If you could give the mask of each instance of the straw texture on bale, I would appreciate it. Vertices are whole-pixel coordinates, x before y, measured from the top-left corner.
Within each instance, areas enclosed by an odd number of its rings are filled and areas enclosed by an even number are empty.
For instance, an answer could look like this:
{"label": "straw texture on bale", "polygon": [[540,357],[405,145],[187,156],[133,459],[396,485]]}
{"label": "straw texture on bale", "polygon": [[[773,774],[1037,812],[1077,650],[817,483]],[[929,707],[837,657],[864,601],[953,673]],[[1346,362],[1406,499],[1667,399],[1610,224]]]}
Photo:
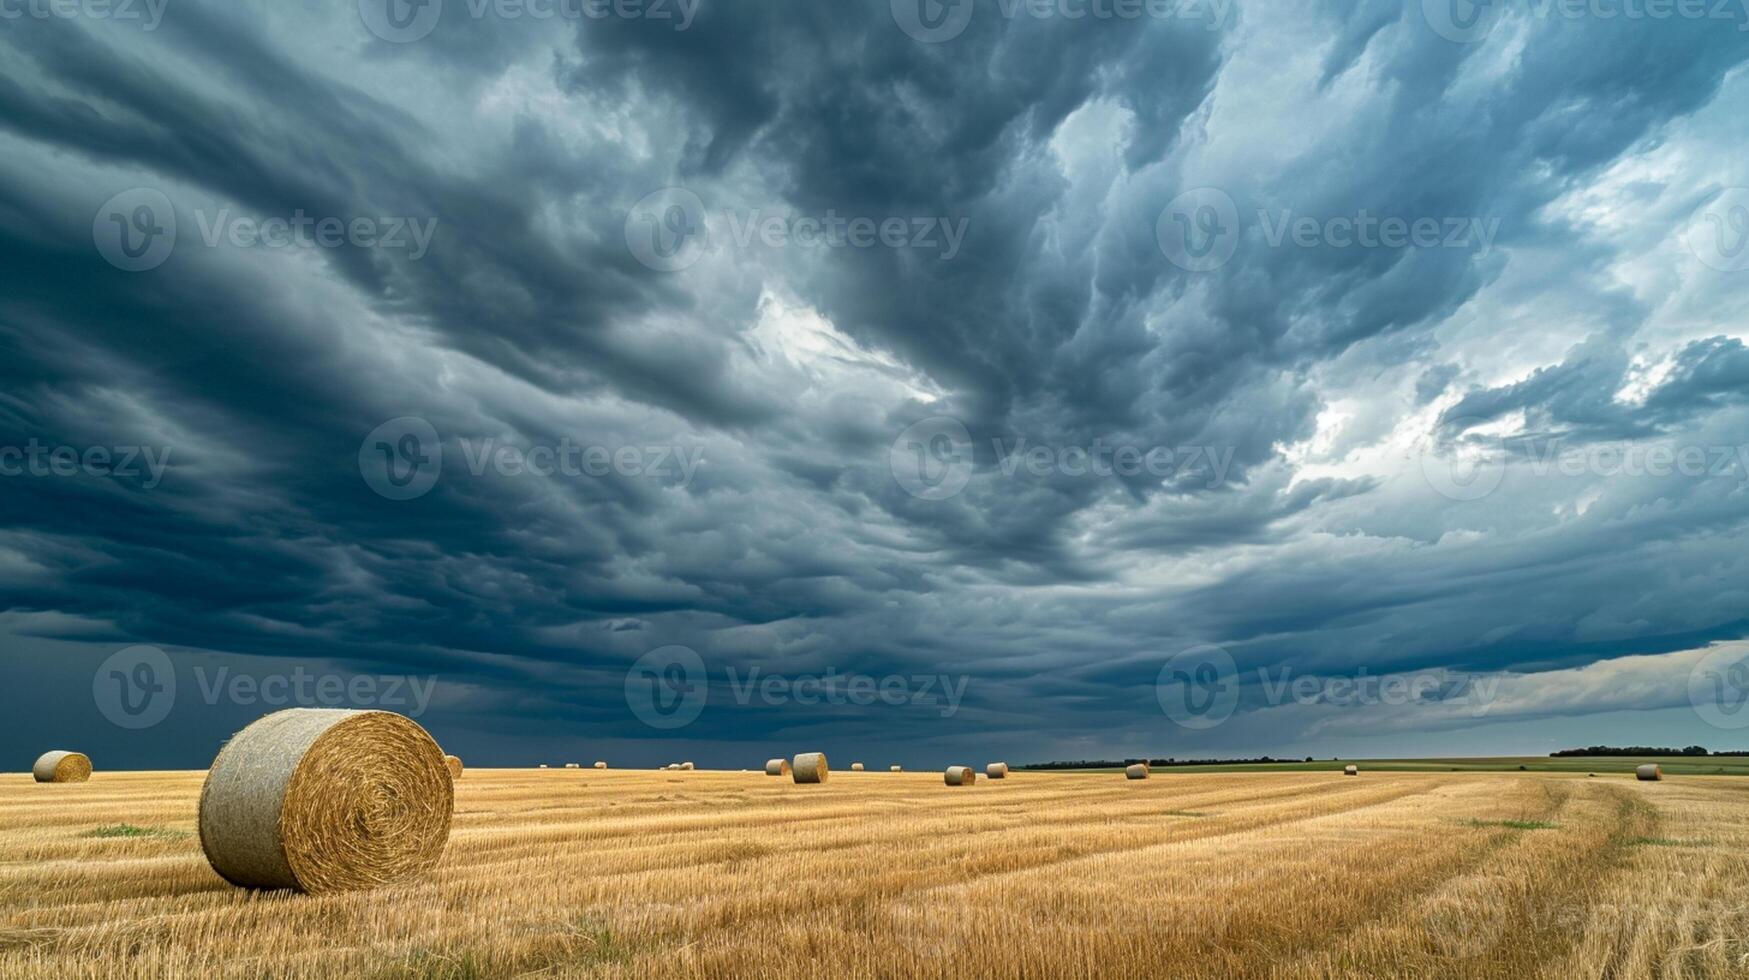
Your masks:
{"label": "straw texture on bale", "polygon": [[89,779],[93,770],[90,758],[82,753],[56,750],[45,753],[33,765],[33,775],[36,782],[43,783],[62,783],[83,782]]}
{"label": "straw texture on bale", "polygon": [[1344,774],[1348,776],[1357,776],[1359,772],[1357,765],[1350,764],[1344,767]]}
{"label": "straw texture on bale", "polygon": [[825,753],[804,753],[796,756],[791,766],[791,771],[794,782],[800,784],[813,784],[826,782],[829,775],[829,765]]}
{"label": "straw texture on bale", "polygon": [[200,845],[217,874],[236,885],[264,889],[289,889],[317,893],[369,888],[397,882],[430,870],[440,859],[450,832],[455,791],[440,748],[419,724],[392,712],[295,708],[264,716],[233,737],[212,762],[199,802]]}
{"label": "straw texture on bale", "polygon": [[998,762],[989,764],[986,768],[986,774],[989,779],[1005,779],[1010,769],[1006,763]]}
{"label": "straw texture on bale", "polygon": [[463,762],[459,757],[452,755],[445,755],[444,760],[452,778],[459,778],[463,775],[464,768]]}
{"label": "straw texture on bale", "polygon": [[1131,780],[1146,779],[1150,776],[1150,768],[1145,764],[1132,764],[1126,768],[1126,777]]}
{"label": "straw texture on bale", "polygon": [[856,762],[851,765],[851,770],[859,772],[865,771],[865,767],[863,763],[859,762]]}
{"label": "straw texture on bale", "polygon": [[1658,781],[1662,779],[1661,768],[1658,764],[1648,763],[1639,766],[1636,771],[1636,776],[1638,780],[1647,781]]}
{"label": "straw texture on bale", "polygon": [[605,770],[609,768],[608,764],[604,761],[598,761],[594,763],[594,768],[598,770]]}
{"label": "straw texture on bale", "polygon": [[779,758],[769,760],[765,766],[765,773],[769,776],[778,776],[789,775],[791,771],[791,767],[790,762],[786,759]]}
{"label": "straw texture on bale", "polygon": [[968,786],[975,785],[976,779],[976,772],[969,767],[963,766],[951,766],[946,769],[944,776],[946,786]]}

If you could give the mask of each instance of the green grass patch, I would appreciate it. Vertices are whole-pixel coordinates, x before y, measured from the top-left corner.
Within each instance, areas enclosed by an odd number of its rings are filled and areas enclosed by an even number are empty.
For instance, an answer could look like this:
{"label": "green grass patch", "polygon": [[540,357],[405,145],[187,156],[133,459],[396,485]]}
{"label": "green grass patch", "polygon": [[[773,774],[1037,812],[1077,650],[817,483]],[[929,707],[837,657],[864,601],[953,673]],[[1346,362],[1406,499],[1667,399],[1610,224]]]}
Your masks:
{"label": "green grass patch", "polygon": [[1469,821],[1469,825],[1477,827],[1495,827],[1519,830],[1538,830],[1557,829],[1558,825],[1551,822],[1531,820],[1512,819],[1495,821],[1473,820]]}
{"label": "green grass patch", "polygon": [[1645,837],[1634,837],[1628,842],[1630,846],[1681,847],[1697,847],[1706,846],[1706,841],[1692,841],[1667,838]]}
{"label": "green grass patch", "polygon": [[179,839],[194,836],[190,832],[158,827],[142,827],[126,824],[101,826],[79,836],[87,838],[98,839],[153,838]]}

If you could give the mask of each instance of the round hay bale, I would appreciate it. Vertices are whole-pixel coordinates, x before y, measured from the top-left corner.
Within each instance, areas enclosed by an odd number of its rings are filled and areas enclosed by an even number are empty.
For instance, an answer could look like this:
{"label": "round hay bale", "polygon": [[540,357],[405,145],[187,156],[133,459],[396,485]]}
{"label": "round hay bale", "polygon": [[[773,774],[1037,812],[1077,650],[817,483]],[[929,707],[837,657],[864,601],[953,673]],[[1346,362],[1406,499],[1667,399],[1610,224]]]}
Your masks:
{"label": "round hay bale", "polygon": [[791,766],[791,772],[794,782],[798,784],[814,784],[827,782],[829,774],[829,765],[825,753],[802,753],[795,757]]}
{"label": "round hay bale", "polygon": [[679,763],[678,768],[683,771],[693,771],[695,767],[694,763],[690,762]]}
{"label": "round hay bale", "polygon": [[986,768],[986,774],[989,779],[1005,779],[1010,769],[1006,763],[998,762],[989,764]]}
{"label": "round hay bale", "polygon": [[1350,764],[1344,767],[1344,775],[1349,776],[1358,776],[1359,772],[1358,765]]}
{"label": "round hay bale", "polygon": [[598,761],[594,763],[593,769],[601,770],[605,770],[609,768],[608,764],[604,761]]}
{"label": "round hay bale", "polygon": [[968,786],[975,785],[976,779],[976,772],[967,766],[951,766],[946,769],[944,776],[946,786]]}
{"label": "round hay bale", "polygon": [[851,766],[852,771],[860,772],[865,771],[865,767],[863,763],[859,762],[855,762]]}
{"label": "round hay bale", "polygon": [[291,889],[315,893],[367,888],[393,883],[430,870],[440,860],[450,832],[454,792],[441,749],[419,724],[392,712],[296,708],[265,715],[234,736],[219,753],[207,775],[198,805],[201,848],[215,871],[234,885],[264,889]]}
{"label": "round hay bale", "polygon": [[581,767],[579,763],[572,762],[565,764],[565,769],[580,769]]}
{"label": "round hay bale", "polygon": [[544,770],[550,767],[546,764],[539,764],[537,768]]}
{"label": "round hay bale", "polygon": [[902,772],[902,767],[899,765],[892,765],[889,772],[898,773]]}
{"label": "round hay bale", "polygon": [[57,750],[44,753],[33,765],[33,776],[37,783],[62,783],[85,782],[91,776],[93,769],[90,758],[82,753]]}
{"label": "round hay bale", "polygon": [[1662,779],[1661,767],[1657,764],[1653,763],[1647,763],[1639,766],[1636,771],[1636,779],[1643,781],[1658,781]]}
{"label": "round hay bale", "polygon": [[452,755],[445,755],[444,760],[452,779],[458,779],[462,776],[464,769],[463,761],[459,757]]}
{"label": "round hay bale", "polygon": [[765,774],[769,776],[778,776],[789,775],[791,771],[791,767],[790,762],[786,759],[779,758],[769,760],[765,765]]}
{"label": "round hay bale", "polygon": [[1127,778],[1133,780],[1146,779],[1150,777],[1151,771],[1149,766],[1143,763],[1129,765],[1125,770]]}

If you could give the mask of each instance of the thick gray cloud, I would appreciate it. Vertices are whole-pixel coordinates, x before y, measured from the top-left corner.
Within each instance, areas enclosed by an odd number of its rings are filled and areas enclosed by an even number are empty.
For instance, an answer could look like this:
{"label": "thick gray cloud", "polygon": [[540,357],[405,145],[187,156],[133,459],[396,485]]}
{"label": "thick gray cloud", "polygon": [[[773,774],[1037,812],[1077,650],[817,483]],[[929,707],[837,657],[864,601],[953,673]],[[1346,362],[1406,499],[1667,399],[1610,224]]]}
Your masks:
{"label": "thick gray cloud", "polygon": [[[0,478],[0,606],[15,705],[8,728],[104,739],[130,764],[193,764],[247,712],[232,696],[190,697],[210,669],[433,677],[432,727],[489,762],[603,745],[650,764],[678,751],[721,765],[808,743],[920,765],[977,743],[1016,757],[1394,750],[1417,729],[1500,749],[1529,720],[1594,741],[1639,707],[1671,736],[1723,745],[1733,737],[1671,702],[1711,642],[1742,637],[1746,295],[1730,235],[1748,232],[1743,17],[1632,21],[1513,10],[1471,44],[1440,35],[1434,4],[1200,4],[1134,17],[1065,17],[1066,8],[978,3],[958,34],[927,43],[901,29],[903,5],[671,3],[690,18],[506,15],[494,5],[449,0],[433,30],[410,41],[372,34],[359,4],[172,1],[156,27],[96,16],[7,20],[0,34],[0,448],[150,449],[162,468],[18,466]],[[107,725],[88,688],[98,660],[131,643],[168,648],[187,677],[156,742]],[[1446,674],[1438,693],[1382,715],[1280,704],[1256,671],[1324,676]],[[696,650],[708,674],[709,705],[683,729],[648,728],[625,695],[628,665],[673,644]],[[1159,685],[1174,653],[1218,644],[1244,683],[1231,722],[1178,725]],[[405,417],[430,425],[442,475],[412,500],[383,493],[372,432]],[[154,269],[125,272],[98,243],[137,218],[138,187],[160,192],[175,211],[175,249]],[[330,247],[251,245],[237,222],[338,218]],[[1513,672],[1510,720],[1453,709],[1460,673]],[[791,683],[829,674],[892,681],[889,698],[804,700]],[[1559,698],[1560,678],[1631,676],[1646,696]],[[871,230],[861,245],[811,245],[813,228],[862,219]],[[1179,232],[1229,250],[1202,264],[1172,250]],[[532,473],[517,464],[569,449],[579,466]]]}

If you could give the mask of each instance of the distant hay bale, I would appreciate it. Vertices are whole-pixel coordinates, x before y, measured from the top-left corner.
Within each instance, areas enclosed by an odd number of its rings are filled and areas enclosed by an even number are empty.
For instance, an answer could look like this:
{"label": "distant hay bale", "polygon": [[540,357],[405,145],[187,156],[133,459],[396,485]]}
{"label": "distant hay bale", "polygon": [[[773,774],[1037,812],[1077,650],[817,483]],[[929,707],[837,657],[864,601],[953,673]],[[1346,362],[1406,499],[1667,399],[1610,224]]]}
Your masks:
{"label": "distant hay bale", "polygon": [[601,770],[605,770],[609,768],[608,764],[604,761],[598,761],[594,763],[593,769]]}
{"label": "distant hay bale", "polygon": [[463,761],[459,757],[452,755],[445,755],[444,761],[451,775],[452,779],[458,779],[462,776],[464,769]]}
{"label": "distant hay bale", "polygon": [[1151,775],[1150,767],[1144,763],[1139,763],[1128,766],[1125,771],[1127,778],[1132,780],[1147,779]]}
{"label": "distant hay bale", "polygon": [[666,770],[671,771],[678,771],[680,768],[680,763],[669,763],[665,768]]}
{"label": "distant hay bale", "polygon": [[1359,772],[1358,765],[1350,764],[1344,767],[1344,775],[1349,776],[1358,776]]}
{"label": "distant hay bale", "polygon": [[855,762],[851,766],[852,771],[860,772],[865,771],[865,767],[863,763],[859,762]]}
{"label": "distant hay bale", "polygon": [[1639,766],[1636,771],[1636,776],[1638,780],[1645,781],[1658,781],[1662,779],[1661,767],[1657,764],[1653,763],[1647,763]]}
{"label": "distant hay bale", "polygon": [[33,776],[37,783],[62,783],[85,782],[91,776],[93,769],[90,758],[82,753],[56,750],[44,753],[33,765]]}
{"label": "distant hay bale", "polygon": [[572,762],[565,764],[565,769],[580,769],[581,767],[579,763]]}
{"label": "distant hay bale", "polygon": [[1008,775],[1009,769],[1007,763],[998,762],[987,765],[986,770],[986,774],[989,779],[1004,779]]}
{"label": "distant hay bale", "polygon": [[430,870],[440,860],[450,832],[455,792],[440,748],[426,731],[410,719],[390,712],[295,708],[265,715],[234,736],[213,761],[198,802],[201,847],[216,873],[237,886],[264,889],[294,889],[312,894],[389,885]]}
{"label": "distant hay bale", "polygon": [[815,784],[827,782],[829,774],[829,765],[825,753],[816,752],[799,754],[794,759],[791,765],[791,772],[794,782],[798,784]]}
{"label": "distant hay bale", "polygon": [[538,767],[540,769],[547,769],[550,767],[546,764],[539,764]]}
{"label": "distant hay bale", "polygon": [[780,776],[789,775],[791,771],[791,767],[790,762],[786,759],[779,758],[770,760],[766,763],[764,771],[767,776]]}
{"label": "distant hay bale", "polygon": [[963,766],[951,766],[946,769],[944,776],[946,786],[970,786],[976,783],[976,772],[969,767]]}
{"label": "distant hay bale", "polygon": [[892,765],[889,772],[898,773],[902,772],[902,767],[899,765]]}
{"label": "distant hay bale", "polygon": [[693,771],[695,767],[694,763],[690,762],[679,763],[678,768],[683,771]]}

